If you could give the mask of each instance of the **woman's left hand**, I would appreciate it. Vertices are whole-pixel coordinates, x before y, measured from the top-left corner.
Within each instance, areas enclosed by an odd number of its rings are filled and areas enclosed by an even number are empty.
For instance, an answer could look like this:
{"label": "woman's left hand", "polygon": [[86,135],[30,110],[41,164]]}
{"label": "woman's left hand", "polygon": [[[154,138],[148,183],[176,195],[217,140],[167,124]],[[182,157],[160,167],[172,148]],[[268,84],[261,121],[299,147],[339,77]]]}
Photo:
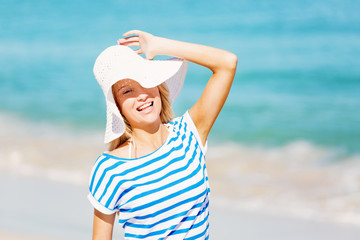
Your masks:
{"label": "woman's left hand", "polygon": [[[147,60],[148,59],[153,59],[156,55],[155,51],[156,49],[156,37],[153,35],[149,33],[138,30],[132,30],[123,34],[124,38],[118,40],[118,44],[120,45],[131,46],[138,46],[141,48],[134,51],[137,53],[140,54],[145,54]],[[134,35],[135,36],[130,36],[130,35]]]}

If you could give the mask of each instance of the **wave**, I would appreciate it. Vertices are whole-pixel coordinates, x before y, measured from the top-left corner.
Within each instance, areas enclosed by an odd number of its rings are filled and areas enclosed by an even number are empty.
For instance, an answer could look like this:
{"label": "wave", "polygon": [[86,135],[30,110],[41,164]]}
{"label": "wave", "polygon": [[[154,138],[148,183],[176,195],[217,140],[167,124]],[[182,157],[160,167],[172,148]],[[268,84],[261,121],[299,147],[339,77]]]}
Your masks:
{"label": "wave", "polygon": [[290,215],[296,217],[345,223],[360,226],[358,219],[360,218],[360,171],[360,155],[344,155],[341,151],[317,146],[307,141],[296,141],[283,146],[270,148],[262,147],[253,147],[231,144],[225,146],[210,148],[207,161],[212,192],[216,199],[215,204],[230,206],[234,209],[266,212],[276,214]]}
{"label": "wave", "polygon": [[[213,200],[213,204],[229,206],[234,209],[289,215],[298,217],[354,224],[359,226],[360,208],[360,154],[348,155],[338,149],[332,149],[316,145],[306,140],[301,140],[288,143],[281,146],[266,147],[262,146],[252,146],[231,142],[218,145],[210,145],[206,156],[207,166]],[[78,185],[86,186],[91,168],[96,159],[105,149],[103,142],[103,132],[76,131],[43,124],[25,123],[14,117],[0,115],[0,124],[7,127],[2,128],[0,143],[0,170],[15,174]]]}

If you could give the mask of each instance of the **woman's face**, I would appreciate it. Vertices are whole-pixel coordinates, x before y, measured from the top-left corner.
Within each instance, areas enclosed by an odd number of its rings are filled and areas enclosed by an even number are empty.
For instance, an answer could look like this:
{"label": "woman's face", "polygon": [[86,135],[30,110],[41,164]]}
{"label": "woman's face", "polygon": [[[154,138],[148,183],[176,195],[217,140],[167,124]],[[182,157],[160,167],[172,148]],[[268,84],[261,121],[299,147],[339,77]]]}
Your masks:
{"label": "woman's face", "polygon": [[161,123],[160,119],[161,105],[161,100],[158,88],[157,87],[151,88],[144,88],[137,82],[133,80],[129,79],[125,79],[119,81],[113,85],[115,96],[114,97],[120,108],[121,112],[129,122],[132,128],[140,128],[145,125],[147,125],[158,122]]}

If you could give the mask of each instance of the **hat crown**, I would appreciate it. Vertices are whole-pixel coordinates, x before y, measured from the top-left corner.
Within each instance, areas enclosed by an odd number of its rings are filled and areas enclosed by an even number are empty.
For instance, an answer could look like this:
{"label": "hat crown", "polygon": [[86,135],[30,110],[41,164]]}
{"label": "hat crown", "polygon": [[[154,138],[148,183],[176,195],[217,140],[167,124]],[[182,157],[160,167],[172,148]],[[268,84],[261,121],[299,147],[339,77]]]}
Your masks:
{"label": "hat crown", "polygon": [[95,77],[103,91],[106,92],[113,83],[110,81],[116,73],[133,71],[136,69],[131,69],[139,65],[144,59],[135,53],[131,48],[124,46],[119,45],[115,45],[109,47],[102,52],[98,57],[95,62],[93,70]]}

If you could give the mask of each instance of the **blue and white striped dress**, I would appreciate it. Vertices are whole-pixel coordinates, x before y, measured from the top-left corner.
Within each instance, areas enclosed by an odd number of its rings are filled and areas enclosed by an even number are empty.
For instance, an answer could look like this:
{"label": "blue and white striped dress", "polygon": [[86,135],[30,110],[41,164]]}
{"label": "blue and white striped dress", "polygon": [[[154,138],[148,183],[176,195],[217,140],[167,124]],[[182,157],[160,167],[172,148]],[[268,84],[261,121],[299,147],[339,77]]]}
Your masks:
{"label": "blue and white striped dress", "polygon": [[205,161],[206,146],[202,145],[198,132],[188,112],[169,123],[170,134],[164,144],[156,151],[148,155],[139,158],[131,159],[120,158],[104,153],[98,158],[92,170],[89,186],[90,191],[88,198],[96,209],[106,214],[119,213],[119,222],[124,229],[126,239],[209,239],[209,195],[210,191]]}

